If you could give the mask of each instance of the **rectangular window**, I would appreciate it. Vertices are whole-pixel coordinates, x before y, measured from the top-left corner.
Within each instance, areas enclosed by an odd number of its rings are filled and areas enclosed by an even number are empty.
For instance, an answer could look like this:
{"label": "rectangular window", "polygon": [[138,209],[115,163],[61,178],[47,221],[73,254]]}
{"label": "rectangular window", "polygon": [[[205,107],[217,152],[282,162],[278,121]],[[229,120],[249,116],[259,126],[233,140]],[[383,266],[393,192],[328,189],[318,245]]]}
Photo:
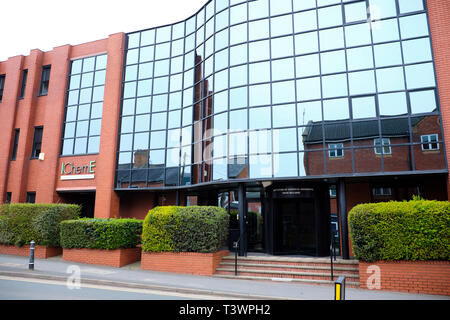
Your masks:
{"label": "rectangular window", "polygon": [[26,201],[26,203],[35,203],[36,197],[36,192],[27,192]]}
{"label": "rectangular window", "polygon": [[392,195],[392,192],[391,188],[387,187],[374,187],[372,190],[374,196],[388,196]]}
{"label": "rectangular window", "polygon": [[44,66],[42,70],[41,84],[40,87],[39,95],[47,95],[48,93],[49,86],[50,74],[51,66]]}
{"label": "rectangular window", "polygon": [[3,93],[4,89],[5,79],[6,75],[0,75],[0,102],[2,102]]}
{"label": "rectangular window", "polygon": [[6,195],[5,203],[7,204],[11,203],[12,198],[12,194],[11,192],[7,192]]}
{"label": "rectangular window", "polygon": [[20,92],[19,99],[23,99],[25,94],[26,85],[27,79],[28,71],[26,68],[24,71],[23,69],[22,78],[21,88]]}
{"label": "rectangular window", "polygon": [[18,148],[18,144],[20,132],[20,129],[15,129],[14,134],[14,140],[12,153],[11,160],[16,160],[17,152]]}
{"label": "rectangular window", "polygon": [[374,139],[374,143],[375,149],[374,147],[375,154],[379,155],[384,154],[392,154],[392,151],[390,145],[390,139],[388,138],[383,138],[381,139]]}
{"label": "rectangular window", "polygon": [[421,135],[422,149],[424,151],[439,150],[439,144],[437,143],[438,139],[438,135],[436,134],[433,134],[429,135]]}
{"label": "rectangular window", "polygon": [[38,158],[40,153],[41,153],[42,141],[43,127],[35,127],[34,137],[33,142],[32,153],[31,158]]}
{"label": "rectangular window", "polygon": [[344,155],[343,144],[341,143],[337,143],[339,144],[329,144],[329,151],[328,151],[330,159],[331,158],[342,158]]}

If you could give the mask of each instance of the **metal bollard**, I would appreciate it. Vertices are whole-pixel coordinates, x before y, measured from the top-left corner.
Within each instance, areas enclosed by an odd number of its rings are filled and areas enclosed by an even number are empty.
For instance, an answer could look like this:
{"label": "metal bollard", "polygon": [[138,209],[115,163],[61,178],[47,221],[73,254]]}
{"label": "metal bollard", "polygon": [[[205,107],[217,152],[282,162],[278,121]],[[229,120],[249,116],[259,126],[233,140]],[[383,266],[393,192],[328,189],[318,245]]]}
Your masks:
{"label": "metal bollard", "polygon": [[345,277],[341,276],[335,281],[335,299],[333,300],[345,300]]}
{"label": "metal bollard", "polygon": [[32,241],[30,243],[30,251],[29,266],[29,270],[34,270],[34,257],[35,243],[36,242]]}

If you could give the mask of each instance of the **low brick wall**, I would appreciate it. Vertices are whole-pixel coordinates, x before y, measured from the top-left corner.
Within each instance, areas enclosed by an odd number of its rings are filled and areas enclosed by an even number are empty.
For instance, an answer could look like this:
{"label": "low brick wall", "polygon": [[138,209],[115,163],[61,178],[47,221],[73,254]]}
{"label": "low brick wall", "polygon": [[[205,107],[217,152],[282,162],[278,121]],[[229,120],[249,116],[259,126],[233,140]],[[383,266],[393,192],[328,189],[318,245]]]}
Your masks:
{"label": "low brick wall", "polygon": [[360,287],[366,289],[389,291],[395,291],[415,293],[443,295],[450,295],[450,261],[384,261],[369,263],[359,261]]}
{"label": "low brick wall", "polygon": [[[58,247],[53,247],[41,246],[37,245],[35,248],[34,257],[40,259],[45,259],[50,257],[57,256],[62,254],[62,248]],[[30,245],[25,245],[21,247],[17,247],[13,245],[0,245],[0,254],[16,255],[23,256],[30,256]]]}
{"label": "low brick wall", "polygon": [[141,254],[141,248],[133,248],[110,250],[88,249],[85,248],[81,249],[63,249],[63,260],[77,262],[81,263],[99,265],[103,265],[120,268],[121,267],[135,262],[140,260]]}
{"label": "low brick wall", "polygon": [[214,274],[223,256],[229,255],[228,249],[214,253],[196,253],[184,252],[178,253],[166,252],[154,253],[142,252],[141,265],[141,269],[146,270],[159,271],[175,273],[189,274],[210,276]]}

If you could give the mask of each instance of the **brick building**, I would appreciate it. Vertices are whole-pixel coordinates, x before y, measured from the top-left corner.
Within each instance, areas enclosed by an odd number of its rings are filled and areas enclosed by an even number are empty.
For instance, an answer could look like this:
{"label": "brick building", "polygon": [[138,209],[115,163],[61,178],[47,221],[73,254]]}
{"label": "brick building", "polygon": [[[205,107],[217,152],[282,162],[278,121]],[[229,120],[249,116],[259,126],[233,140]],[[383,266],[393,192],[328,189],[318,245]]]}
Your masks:
{"label": "brick building", "polygon": [[193,16],[174,24],[136,32],[114,34],[105,39],[74,46],[65,45],[48,52],[33,49],[28,56],[16,56],[0,63],[0,202],[82,203],[84,216],[144,218],[149,209],[159,205],[218,205],[238,211],[242,253],[253,250],[276,254],[300,253],[318,256],[328,254],[331,222],[338,229],[341,253],[345,259],[352,255],[347,230],[347,213],[355,205],[363,202],[410,199],[415,193],[429,199],[447,200],[450,194],[448,168],[450,129],[450,45],[449,2],[445,0],[267,0],[247,1],[210,0]]}

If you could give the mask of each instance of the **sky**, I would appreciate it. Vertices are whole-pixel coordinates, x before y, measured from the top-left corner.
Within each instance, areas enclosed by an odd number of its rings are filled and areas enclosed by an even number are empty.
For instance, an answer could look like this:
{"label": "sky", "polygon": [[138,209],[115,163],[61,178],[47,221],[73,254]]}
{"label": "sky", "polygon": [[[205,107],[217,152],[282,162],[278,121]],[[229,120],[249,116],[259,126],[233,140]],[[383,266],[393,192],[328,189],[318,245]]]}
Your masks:
{"label": "sky", "polygon": [[4,61],[11,57],[19,55],[27,56],[34,49],[39,49],[44,52],[49,51],[56,47],[68,44],[75,45],[106,38],[110,35],[119,32],[130,32],[173,23],[186,19],[199,10],[209,0],[71,0],[1,0],[0,19],[0,61]]}

